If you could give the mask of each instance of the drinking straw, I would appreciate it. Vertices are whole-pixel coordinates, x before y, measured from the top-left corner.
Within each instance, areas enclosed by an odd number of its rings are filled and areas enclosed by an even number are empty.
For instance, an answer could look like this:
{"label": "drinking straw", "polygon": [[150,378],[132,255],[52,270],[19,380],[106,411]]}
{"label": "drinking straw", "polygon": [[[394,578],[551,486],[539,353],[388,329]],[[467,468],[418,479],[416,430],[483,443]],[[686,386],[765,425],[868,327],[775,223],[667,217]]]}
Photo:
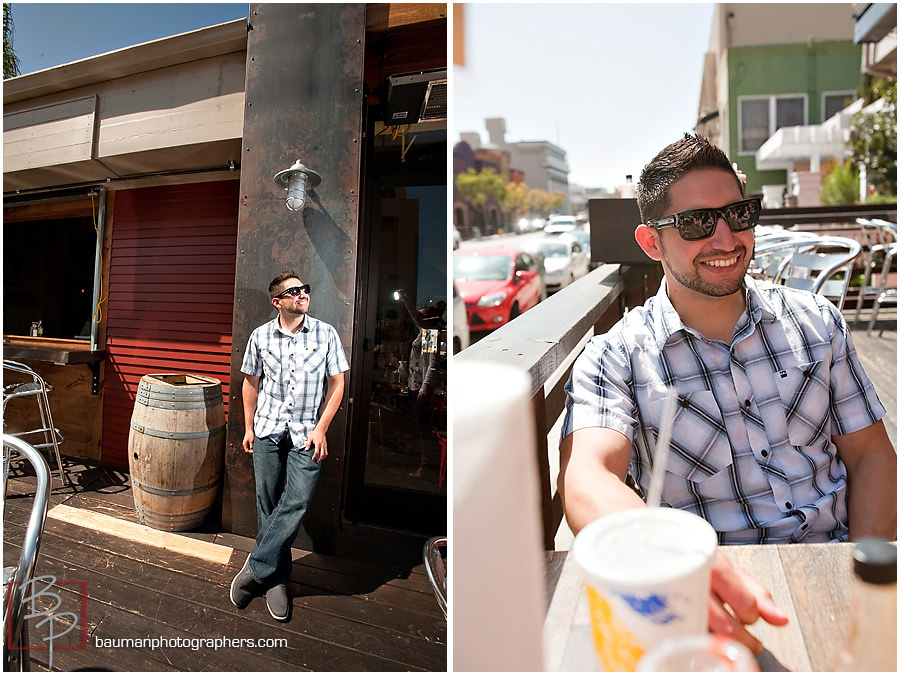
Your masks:
{"label": "drinking straw", "polygon": [[660,507],[662,487],[670,448],[670,443],[676,405],[678,398],[676,387],[668,386],[662,412],[659,432],[656,443],[653,458],[653,465],[647,503],[649,507]]}

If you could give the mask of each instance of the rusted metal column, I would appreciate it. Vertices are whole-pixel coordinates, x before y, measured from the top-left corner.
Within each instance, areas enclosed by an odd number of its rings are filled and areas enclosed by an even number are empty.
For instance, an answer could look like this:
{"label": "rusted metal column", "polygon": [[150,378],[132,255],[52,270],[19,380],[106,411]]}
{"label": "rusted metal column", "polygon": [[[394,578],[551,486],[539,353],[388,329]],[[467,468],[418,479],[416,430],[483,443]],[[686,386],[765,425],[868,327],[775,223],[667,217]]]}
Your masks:
{"label": "rusted metal column", "polygon": [[[269,281],[284,269],[292,269],[313,288],[309,314],[335,326],[349,358],[354,321],[362,138],[363,74],[366,9],[365,4],[250,4],[245,99],[231,369],[231,403],[227,433],[225,480],[223,502],[223,529],[254,537],[257,527],[252,457],[241,450],[244,427],[240,367],[250,331],[275,316],[267,292]],[[328,433],[329,456],[322,467],[316,496],[302,526],[298,545],[328,551],[338,526],[348,414],[346,398]],[[298,160],[322,176],[322,183],[309,194],[301,213],[287,210],[284,191],[276,186],[272,177]]]}

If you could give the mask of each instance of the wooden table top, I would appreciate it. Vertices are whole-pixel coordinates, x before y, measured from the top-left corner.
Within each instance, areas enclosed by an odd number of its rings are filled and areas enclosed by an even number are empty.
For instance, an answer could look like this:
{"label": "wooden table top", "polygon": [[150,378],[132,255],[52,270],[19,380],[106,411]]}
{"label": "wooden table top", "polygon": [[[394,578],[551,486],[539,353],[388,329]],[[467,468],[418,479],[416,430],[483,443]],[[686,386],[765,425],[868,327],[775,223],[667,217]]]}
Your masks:
{"label": "wooden table top", "polygon": [[[764,651],[758,658],[761,671],[835,671],[842,648],[848,637],[850,623],[852,580],[852,543],[724,546],[719,549],[733,562],[738,564],[751,576],[769,589],[776,603],[791,619],[785,627],[774,627],[760,620],[749,629],[764,645]],[[601,669],[594,657],[587,605],[581,577],[569,551],[547,553],[548,608],[544,626],[544,668],[549,671],[583,671]]]}

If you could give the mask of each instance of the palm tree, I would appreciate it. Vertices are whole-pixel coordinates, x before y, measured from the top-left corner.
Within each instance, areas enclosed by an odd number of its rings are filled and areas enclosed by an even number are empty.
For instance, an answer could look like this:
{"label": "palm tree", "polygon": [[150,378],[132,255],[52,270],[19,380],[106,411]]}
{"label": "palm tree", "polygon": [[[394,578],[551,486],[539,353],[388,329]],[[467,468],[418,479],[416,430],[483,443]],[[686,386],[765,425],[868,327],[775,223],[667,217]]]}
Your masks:
{"label": "palm tree", "polygon": [[11,5],[7,3],[3,3],[3,79],[14,77],[20,74],[20,60],[13,48],[13,37],[14,27],[11,10]]}

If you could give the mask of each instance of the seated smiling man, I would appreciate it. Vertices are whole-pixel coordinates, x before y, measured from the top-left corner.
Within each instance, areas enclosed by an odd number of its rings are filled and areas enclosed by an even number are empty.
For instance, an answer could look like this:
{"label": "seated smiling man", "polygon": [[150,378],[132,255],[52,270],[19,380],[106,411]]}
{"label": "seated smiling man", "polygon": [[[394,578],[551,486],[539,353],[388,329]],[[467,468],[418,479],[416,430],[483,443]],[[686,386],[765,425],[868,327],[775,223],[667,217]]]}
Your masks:
{"label": "seated smiling man", "polygon": [[[755,280],[746,274],[754,252],[754,231],[760,211],[759,199],[744,199],[743,186],[726,155],[703,138],[688,135],[661,151],[644,169],[636,192],[642,220],[634,236],[647,256],[662,263],[664,277],[657,295],[628,313],[608,333],[594,337],[577,360],[567,387],[567,413],[562,433],[559,484],[568,523],[575,533],[601,515],[645,504],[624,481],[628,473],[647,494],[665,394],[670,385],[679,392],[662,499],[664,505],[686,510],[705,518],[717,531],[720,544],[742,544],[845,541],[868,535],[896,537],[896,455],[880,418],[886,413],[858,359],[846,324],[838,309],[822,296]],[[765,590],[719,553],[713,571],[709,618],[711,631],[736,637],[756,651],[762,647],[743,627],[761,618],[778,626],[788,622]]]}

